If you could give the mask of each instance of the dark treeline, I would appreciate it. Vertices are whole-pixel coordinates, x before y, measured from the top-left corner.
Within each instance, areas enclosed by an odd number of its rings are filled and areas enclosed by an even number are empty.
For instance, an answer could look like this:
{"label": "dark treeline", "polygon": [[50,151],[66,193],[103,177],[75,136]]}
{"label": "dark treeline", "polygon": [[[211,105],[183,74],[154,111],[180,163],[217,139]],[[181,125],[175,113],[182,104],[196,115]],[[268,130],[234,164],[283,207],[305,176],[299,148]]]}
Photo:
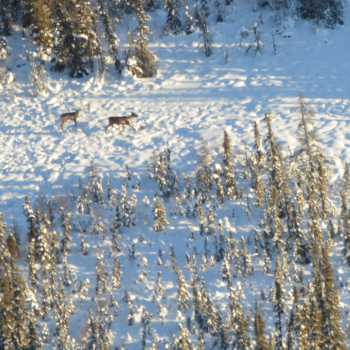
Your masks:
{"label": "dark treeline", "polygon": [[[150,13],[156,9],[164,9],[167,13],[166,23],[159,25],[164,26],[163,33],[176,35],[182,32],[190,35],[198,28],[202,31],[203,41],[203,50],[206,56],[210,56],[212,51],[212,40],[207,22],[207,17],[212,14],[218,23],[225,21],[226,12],[230,11],[231,0],[201,0],[197,2],[190,1],[184,4],[178,0],[109,0],[98,0],[89,2],[85,0],[60,0],[56,1],[32,0],[0,0],[0,49],[1,57],[5,56],[7,42],[6,37],[11,36],[14,30],[13,23],[19,23],[32,41],[38,48],[38,55],[42,60],[45,54],[51,59],[52,69],[59,72],[68,69],[72,77],[81,77],[96,68],[102,76],[108,68],[106,62],[112,61],[115,68],[119,74],[125,66],[134,75],[141,77],[152,77],[155,72],[154,54],[146,47],[151,33],[147,23],[150,19]],[[326,27],[332,28],[337,24],[343,24],[342,15],[343,2],[339,0],[252,0],[251,5],[252,11],[269,9],[275,13],[275,19],[277,27],[288,16],[295,16],[314,21],[317,25],[322,22]],[[138,24],[135,30],[128,33],[130,42],[129,47],[121,56],[114,24],[124,20],[126,14],[135,14],[138,20]],[[259,34],[256,27],[251,28],[254,35]],[[185,17],[186,23],[180,21]]]}

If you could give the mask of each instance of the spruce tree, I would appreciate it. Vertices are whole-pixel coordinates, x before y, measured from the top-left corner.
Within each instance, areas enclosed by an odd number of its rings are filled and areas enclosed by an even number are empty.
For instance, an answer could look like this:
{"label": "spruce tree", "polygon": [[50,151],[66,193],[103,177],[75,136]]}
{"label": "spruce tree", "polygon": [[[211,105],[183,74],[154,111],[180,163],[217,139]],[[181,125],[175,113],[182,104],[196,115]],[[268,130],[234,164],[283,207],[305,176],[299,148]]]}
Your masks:
{"label": "spruce tree", "polygon": [[107,292],[107,281],[108,275],[107,266],[106,268],[105,263],[103,260],[103,254],[101,253],[99,247],[98,249],[97,255],[96,276],[96,286],[95,291],[96,289],[96,294],[102,294]]}
{"label": "spruce tree", "polygon": [[148,49],[147,45],[149,40],[148,36],[152,34],[147,24],[150,18],[145,12],[142,0],[136,0],[136,12],[138,19],[138,24],[136,28],[135,33],[131,36],[131,40],[134,47],[133,53],[131,57],[131,61],[132,63],[129,67],[133,75],[137,76],[139,78],[143,78],[152,77],[155,73],[155,69],[154,56],[153,52]]}
{"label": "spruce tree", "polygon": [[216,174],[215,173],[213,177],[216,179],[217,188],[216,195],[217,195],[217,199],[218,203],[223,204],[224,202],[225,191],[223,185],[222,185],[220,176]]}
{"label": "spruce tree", "polygon": [[256,344],[254,350],[272,350],[274,349],[270,349],[267,338],[267,332],[266,332],[264,319],[262,315],[259,311],[256,311],[254,319],[254,336]]}
{"label": "spruce tree", "polygon": [[37,232],[35,222],[35,215],[30,205],[31,203],[29,200],[28,196],[26,197],[25,198],[25,202],[23,206],[23,211],[27,221],[29,225],[27,236],[28,241],[30,241],[36,236]]}
{"label": "spruce tree", "polygon": [[155,168],[155,172],[157,180],[157,183],[159,190],[162,194],[167,192],[166,172],[166,157],[164,153],[160,151],[159,156],[159,161],[156,163]]}
{"label": "spruce tree", "polygon": [[[324,165],[325,157],[322,152],[321,152],[317,143],[317,138],[312,131],[313,119],[315,115],[313,111],[309,109],[304,97],[300,95],[298,100],[299,104],[298,108],[301,115],[301,121],[299,125],[299,141],[301,145],[301,148],[297,156],[297,158],[301,163],[299,175],[299,183],[303,185],[303,191],[307,194],[309,201],[314,204],[309,207],[310,216],[313,218],[317,215],[326,218],[328,214],[328,209],[326,204],[328,192],[327,187],[327,172]],[[322,212],[320,213],[318,206],[318,202],[320,199],[322,206]]]}
{"label": "spruce tree", "polygon": [[285,345],[283,339],[283,332],[282,334],[283,326],[282,315],[284,315],[285,311],[285,300],[284,291],[280,282],[279,279],[275,278],[274,286],[275,288],[275,299],[273,303],[273,310],[276,314],[275,331],[276,332],[275,339],[275,348],[273,348],[277,350],[281,350],[285,349]]}
{"label": "spruce tree", "polygon": [[35,264],[35,239],[33,238],[29,246],[28,247],[28,254],[27,258],[28,262],[28,269],[30,285],[33,292],[36,293],[39,286],[39,281]]}
{"label": "spruce tree", "polygon": [[[55,69],[60,71],[67,67],[70,69],[70,76],[77,78],[89,74],[88,70],[86,66],[88,62],[92,66],[92,59],[99,54],[100,47],[95,29],[93,28],[97,25],[97,20],[88,3],[83,0],[69,0],[69,1],[55,5],[54,10],[57,15],[54,25],[55,29],[54,46],[54,51],[56,60],[55,65]],[[64,16],[68,12],[70,16]]]}
{"label": "spruce tree", "polygon": [[[207,0],[200,0],[200,12],[204,15],[202,16],[208,17],[209,15],[209,1]],[[203,25],[204,25],[203,21],[202,24]]]}
{"label": "spruce tree", "polygon": [[310,242],[308,236],[304,232],[301,226],[301,219],[298,212],[295,207],[295,204],[292,204],[291,219],[291,224],[293,235],[295,238],[294,253],[294,257],[297,263],[308,264],[311,260],[311,249]]}
{"label": "spruce tree", "polygon": [[312,350],[319,350],[323,349],[322,345],[323,341],[322,326],[322,318],[321,311],[319,307],[315,298],[311,296],[310,301],[310,315],[309,317],[311,322],[308,330],[309,334],[309,349]]}
{"label": "spruce tree", "polygon": [[200,204],[204,204],[209,198],[209,191],[211,190],[212,186],[211,156],[210,153],[209,146],[205,141],[198,152],[199,162],[196,173],[197,186],[198,190],[198,199]]}
{"label": "spruce tree", "polygon": [[130,205],[130,198],[128,195],[128,188],[127,179],[125,178],[120,195],[119,196],[119,200],[116,209],[115,226],[116,230],[119,226],[130,227],[132,224],[132,217],[133,211],[131,206]]}
{"label": "spruce tree", "polygon": [[189,332],[186,326],[179,324],[179,336],[178,341],[174,344],[176,344],[173,348],[173,350],[190,350],[192,349],[192,345],[189,336]]}
{"label": "spruce tree", "polygon": [[120,287],[121,275],[122,273],[121,268],[121,264],[118,260],[117,257],[114,257],[113,269],[112,276],[112,287],[113,289],[117,289]]}
{"label": "spruce tree", "polygon": [[53,40],[52,28],[52,24],[49,12],[49,6],[45,1],[41,0],[24,0],[24,12],[23,16],[22,21],[26,26],[28,23],[29,35],[32,40],[37,46],[41,46],[46,49],[49,54],[51,51]]}
{"label": "spruce tree", "polygon": [[267,159],[268,167],[270,171],[270,192],[277,191],[272,195],[274,196],[275,210],[281,211],[277,214],[281,217],[286,217],[288,224],[289,218],[289,205],[291,194],[291,188],[290,188],[285,169],[283,158],[273,132],[272,127],[272,119],[270,115],[266,112],[264,120],[266,122],[268,129],[268,134],[264,141],[267,145],[268,150],[267,155]]}
{"label": "spruce tree", "polygon": [[[310,218],[308,223],[309,229],[309,234],[313,243],[317,245],[319,247],[323,246],[323,234],[320,222],[320,218],[319,218],[317,210],[311,209],[313,212],[313,218]],[[314,207],[313,203],[310,202],[309,205],[310,207]]]}
{"label": "spruce tree", "polygon": [[187,35],[192,34],[196,29],[196,25],[195,20],[191,13],[189,9],[189,6],[187,2],[185,4],[185,10],[187,19],[185,27],[185,31]]}
{"label": "spruce tree", "polygon": [[179,34],[182,30],[181,26],[181,22],[179,18],[179,11],[181,4],[179,0],[165,0],[164,5],[165,9],[167,12],[167,18],[166,22],[167,30],[173,34]]}
{"label": "spruce tree", "polygon": [[89,189],[93,202],[101,204],[104,204],[103,194],[102,177],[102,176],[97,173],[98,169],[97,168],[92,161],[91,163],[87,170],[88,170],[89,182]]}
{"label": "spruce tree", "polygon": [[165,289],[161,281],[161,272],[158,272],[157,278],[154,285],[153,298],[154,301],[156,302],[160,302],[160,300],[162,297],[165,290]]}
{"label": "spruce tree", "polygon": [[70,316],[72,311],[66,299],[66,294],[64,288],[63,280],[60,277],[59,282],[59,288],[58,297],[56,302],[54,311],[56,327],[57,339],[57,350],[65,350],[68,346],[70,335],[69,336],[70,327],[69,329],[70,320]]}
{"label": "spruce tree", "polygon": [[2,276],[2,274],[6,272],[6,266],[10,260],[11,255],[8,249],[7,240],[7,226],[5,222],[4,221],[4,216],[5,215],[0,212],[0,280]]}
{"label": "spruce tree", "polygon": [[264,249],[263,252],[262,270],[263,275],[264,274],[267,274],[271,272],[270,265],[270,259],[267,253],[266,254],[266,249]]}
{"label": "spruce tree", "polygon": [[243,269],[243,274],[245,279],[248,276],[253,274],[254,270],[251,259],[250,254],[248,254],[248,253],[245,241],[243,237],[242,235],[241,240],[241,250],[240,257],[241,265]]}
{"label": "spruce tree", "polygon": [[350,266],[350,219],[349,214],[344,220],[344,229],[343,233],[344,237],[344,247],[342,251],[343,254],[345,258],[345,260],[348,266]]}
{"label": "spruce tree", "polygon": [[70,70],[70,76],[78,78],[89,73],[86,67],[88,62],[93,70],[93,58],[101,53],[101,49],[96,31],[97,19],[88,3],[83,0],[71,0],[73,5],[75,1],[77,11],[75,14],[72,40],[74,44],[67,57],[67,65]]}
{"label": "spruce tree", "polygon": [[298,212],[301,214],[299,215],[304,215],[306,206],[306,202],[303,191],[302,190],[296,181],[295,186],[295,195],[296,201],[298,208]]}
{"label": "spruce tree", "polygon": [[68,51],[69,40],[69,36],[73,30],[73,22],[70,17],[66,16],[66,3],[59,1],[57,1],[52,3],[51,15],[53,19],[53,40],[54,66],[54,71],[62,71],[66,66],[66,62]]}
{"label": "spruce tree", "polygon": [[94,349],[97,347],[98,337],[98,326],[96,321],[93,316],[92,310],[90,309],[88,310],[89,316],[85,329],[85,332],[83,340],[83,348],[86,349]]}
{"label": "spruce tree", "polygon": [[337,24],[341,25],[345,23],[342,18],[343,12],[343,5],[341,1],[337,0],[298,0],[298,10],[301,17],[305,19],[314,19],[317,25],[320,21],[324,21],[325,26],[329,28],[333,28]]}
{"label": "spruce tree", "polygon": [[2,0],[0,2],[0,33],[6,36],[8,36],[12,35],[13,31],[13,23],[15,19],[12,13],[11,9],[12,5],[10,1]]}
{"label": "spruce tree", "polygon": [[29,322],[28,328],[29,332],[28,336],[29,340],[29,341],[25,348],[27,350],[42,350],[43,348],[43,343],[38,331],[39,325],[35,317],[33,317]]}
{"label": "spruce tree", "polygon": [[72,238],[70,235],[72,229],[71,224],[71,218],[72,214],[71,213],[67,213],[65,208],[61,207],[61,212],[62,230],[63,228],[62,237],[63,235],[61,242],[61,251],[69,250],[68,249]]}
{"label": "spruce tree", "polygon": [[237,197],[238,193],[237,187],[235,182],[234,171],[232,165],[232,157],[233,151],[230,138],[229,137],[228,133],[225,129],[224,134],[224,139],[223,146],[224,150],[223,159],[223,166],[224,164],[223,174],[225,181],[225,185],[226,195],[227,195],[229,199],[234,199]]}
{"label": "spruce tree", "polygon": [[260,175],[258,171],[257,166],[253,164],[252,168],[253,172],[253,177],[255,180],[255,186],[253,187],[255,190],[256,194],[255,205],[259,207],[261,207],[263,206],[266,195],[266,187],[263,181],[261,180]]}
{"label": "spruce tree", "polygon": [[121,72],[121,65],[119,57],[119,52],[117,46],[117,36],[113,28],[113,22],[106,8],[103,0],[98,0],[99,12],[100,17],[104,27],[105,36],[108,42],[108,51],[109,55],[113,57],[114,65],[117,72],[119,75]]}
{"label": "spruce tree", "polygon": [[154,213],[154,230],[158,232],[164,230],[165,227],[168,222],[166,217],[166,213],[165,208],[160,198],[157,196],[155,200],[155,206],[153,211]]}
{"label": "spruce tree", "polygon": [[207,22],[206,15],[207,12],[203,11],[202,22],[202,30],[203,44],[202,42],[203,51],[206,57],[207,57],[211,56],[212,52],[212,38],[209,31],[209,26]]}
{"label": "spruce tree", "polygon": [[216,15],[216,21],[217,23],[224,22],[224,10],[223,5],[221,1],[222,0],[217,0],[215,1]]}
{"label": "spruce tree", "polygon": [[343,226],[344,229],[346,225],[346,221],[348,217],[349,205],[348,201],[350,190],[350,179],[349,168],[348,163],[345,163],[345,168],[343,176],[343,185],[340,193],[341,201],[341,208],[340,219]]}
{"label": "spruce tree", "polygon": [[324,338],[322,344],[322,349],[333,350],[341,350],[346,348],[344,336],[341,325],[341,320],[340,299],[338,289],[334,284],[335,280],[333,273],[333,269],[329,258],[329,254],[326,248],[322,248],[322,256],[320,262],[320,268],[324,283],[324,289],[323,293],[324,297],[323,305],[321,305],[322,319],[322,333]]}
{"label": "spruce tree", "polygon": [[[271,184],[270,187],[270,191],[268,197],[267,207],[266,214],[266,224],[267,232],[266,234],[268,238],[273,238],[274,243],[277,250],[281,250],[285,244],[283,239],[284,227],[283,223],[281,219],[282,212],[279,205],[280,203],[280,198],[278,189],[275,185]],[[269,249],[267,246],[267,253],[269,253]]]}
{"label": "spruce tree", "polygon": [[262,140],[262,138],[259,132],[257,122],[254,122],[254,140],[255,138],[254,146],[255,152],[252,158],[252,162],[256,165],[257,169],[261,170],[265,168],[266,157],[266,153],[263,147]]}
{"label": "spruce tree", "polygon": [[2,293],[2,297],[0,301],[0,339],[4,349],[24,349],[31,343],[29,326],[31,321],[35,316],[31,314],[26,301],[27,296],[26,291],[27,287],[24,278],[20,276],[19,269],[12,258],[10,260],[5,274],[4,270],[0,280],[0,289]]}
{"label": "spruce tree", "polygon": [[293,304],[292,308],[290,312],[289,318],[286,323],[287,331],[287,335],[286,348],[287,350],[291,350],[295,348],[296,343],[295,334],[296,327],[299,320],[300,295],[299,294],[298,288],[294,284],[293,291]]}
{"label": "spruce tree", "polygon": [[310,345],[309,335],[309,330],[311,322],[310,317],[310,306],[308,298],[304,297],[304,301],[303,302],[299,308],[297,308],[298,314],[298,318],[296,318],[296,323],[295,327],[296,333],[298,337],[298,345],[301,350],[308,350]]}
{"label": "spruce tree", "polygon": [[235,327],[235,331],[232,350],[252,350],[252,345],[251,340],[249,336],[250,315],[250,311],[248,314],[243,313],[242,306],[239,299],[236,305],[235,315],[233,321]]}
{"label": "spruce tree", "polygon": [[155,166],[155,170],[157,179],[157,183],[162,196],[166,197],[170,197],[174,192],[176,185],[176,177],[171,167],[170,160],[171,162],[171,151],[167,143],[167,148],[162,152],[159,153],[159,160]]}
{"label": "spruce tree", "polygon": [[[232,343],[231,336],[231,322],[230,313],[228,310],[227,314],[226,321],[224,324],[220,316],[219,324],[218,328],[218,332],[219,348],[225,350],[230,348]],[[220,314],[219,311],[218,309],[218,313]]]}
{"label": "spruce tree", "polygon": [[41,336],[44,343],[48,343],[49,341],[49,330],[46,323],[45,323],[42,329]]}
{"label": "spruce tree", "polygon": [[178,291],[178,309],[179,311],[188,309],[189,307],[189,293],[187,288],[185,279],[180,269],[177,273],[178,277],[177,281]]}

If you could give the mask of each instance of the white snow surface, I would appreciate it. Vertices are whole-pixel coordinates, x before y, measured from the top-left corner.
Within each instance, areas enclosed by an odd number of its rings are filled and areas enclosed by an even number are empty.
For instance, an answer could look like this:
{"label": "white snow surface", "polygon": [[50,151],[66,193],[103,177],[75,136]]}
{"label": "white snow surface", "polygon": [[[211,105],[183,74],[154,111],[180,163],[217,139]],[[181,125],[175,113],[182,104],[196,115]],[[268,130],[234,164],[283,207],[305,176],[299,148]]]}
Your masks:
{"label": "white snow surface", "polygon": [[[244,53],[250,39],[239,47],[239,32],[242,26],[258,19],[259,13],[236,10],[233,23],[211,24],[210,29],[213,40],[213,55],[207,58],[199,51],[201,40],[198,34],[161,37],[156,21],[159,9],[153,15],[154,33],[149,44],[158,59],[158,73],[151,79],[137,79],[129,76],[122,80],[112,72],[108,74],[103,85],[97,84],[93,73],[82,79],[70,79],[67,74],[49,73],[47,94],[31,97],[28,77],[31,67],[24,54],[25,49],[34,49],[29,41],[21,39],[21,32],[8,39],[13,51],[8,64],[15,74],[15,82],[1,88],[1,148],[0,197],[3,201],[49,191],[56,185],[84,174],[86,167],[92,159],[105,175],[115,168],[117,172],[127,164],[134,172],[142,172],[153,148],[161,151],[168,141],[173,154],[173,165],[176,170],[188,172],[195,169],[196,152],[203,139],[208,141],[213,149],[218,150],[222,142],[223,129],[230,133],[236,153],[242,153],[245,145],[253,146],[253,121],[261,122],[265,112],[274,114],[274,131],[283,148],[297,149],[296,132],[300,116],[296,110],[298,93],[303,93],[316,113],[315,127],[320,137],[322,149],[333,162],[336,173],[349,156],[348,142],[349,86],[348,74],[350,53],[346,44],[350,30],[345,24],[334,29],[314,28],[311,23],[297,20],[293,36],[287,39],[275,34],[278,55],[273,53],[272,41],[271,12],[263,11],[264,25],[259,26],[266,44],[263,56],[253,57]],[[137,133],[128,128],[124,133],[110,130],[105,134],[104,129],[108,122],[106,117],[127,115],[134,111],[141,117],[133,122]],[[59,115],[83,107],[84,112],[78,121],[78,129],[68,121],[61,132]],[[229,64],[224,63],[224,48],[229,47]],[[66,97],[68,110],[65,108],[63,90]],[[266,130],[262,123],[261,134]]]}
{"label": "white snow surface", "polygon": [[[189,174],[193,178],[198,161],[197,152],[204,140],[208,142],[215,162],[222,162],[223,130],[228,131],[234,150],[234,165],[239,173],[246,146],[251,151],[254,143],[253,122],[258,122],[261,135],[266,136],[266,124],[262,122],[265,112],[272,113],[275,136],[286,154],[298,150],[297,132],[300,116],[298,109],[298,94],[302,93],[315,112],[314,128],[318,133],[321,150],[329,157],[330,183],[339,186],[345,160],[350,160],[350,92],[349,7],[344,10],[345,25],[329,29],[295,18],[288,18],[281,31],[291,35],[275,34],[276,56],[272,44],[273,12],[262,11],[263,23],[260,27],[265,45],[263,55],[244,54],[252,38],[244,38],[240,48],[240,30],[259,20],[260,11],[253,12],[238,1],[226,18],[226,23],[214,23],[214,17],[210,17],[210,32],[213,38],[213,55],[207,58],[201,51],[199,33],[162,36],[166,12],[158,10],[151,14],[150,26],[153,32],[149,45],[157,57],[157,75],[148,79],[138,79],[130,76],[118,77],[111,68],[102,85],[95,80],[95,72],[81,79],[70,79],[67,73],[53,73],[47,61],[47,91],[34,98],[30,93],[29,75],[31,67],[24,52],[35,47],[17,31],[7,41],[12,50],[6,64],[14,74],[14,82],[0,87],[0,209],[9,225],[13,218],[19,222],[23,241],[27,227],[22,211],[25,195],[34,203],[38,195],[76,194],[79,178],[87,182],[87,168],[93,160],[106,186],[108,173],[116,191],[120,191],[128,165],[135,177],[139,176],[141,188],[136,193],[138,200],[137,226],[121,229],[121,253],[118,257],[123,266],[122,287],[113,292],[120,309],[112,324],[113,346],[124,344],[129,349],[140,349],[140,322],[135,316],[135,326],[127,326],[128,305],[121,300],[125,290],[130,291],[137,307],[144,305],[153,315],[152,328],[162,341],[178,333],[178,323],[186,320],[188,313],[179,318],[176,311],[177,278],[169,264],[169,244],[174,244],[177,260],[186,280],[190,280],[191,273],[185,269],[185,252],[197,248],[199,266],[205,238],[199,236],[197,219],[170,216],[174,201],[166,201],[169,224],[163,232],[153,232],[153,201],[157,188],[156,182],[148,176],[147,163],[154,149],[159,153],[169,144],[172,168],[181,180],[179,187],[181,193],[185,185],[182,174]],[[99,236],[86,236],[90,254],[83,257],[79,251],[79,232],[72,232],[73,239],[68,259],[73,274],[80,281],[91,280],[89,295],[93,297],[97,244],[105,251],[104,258],[111,272],[113,261],[109,255],[110,235],[107,228],[105,241]],[[249,190],[249,181],[238,177],[238,185],[244,187],[245,195],[251,195],[251,220],[247,221],[245,212],[246,200],[226,201],[218,213],[218,219],[227,217],[238,241],[242,235],[246,239],[262,218],[262,210],[253,206],[253,190]],[[246,310],[254,307],[254,298],[259,296],[261,285],[268,291],[274,276],[261,274],[260,257],[253,257],[255,273],[244,281],[234,278],[234,284],[240,283],[244,289],[243,303]],[[200,272],[204,276],[209,293],[224,315],[228,300],[227,283],[220,278],[221,263]],[[93,308],[94,301],[86,300],[81,307],[78,296],[70,295],[77,309],[71,318],[71,336],[79,340],[86,322],[87,308]],[[110,128],[105,132],[109,117],[129,115],[133,111],[140,117],[131,122],[137,132],[126,126],[124,132]],[[341,255],[342,244],[337,241],[331,255],[336,275],[345,282],[350,275]],[[166,289],[161,314],[157,314],[151,296],[158,270],[162,272],[162,282]],[[67,121],[61,131],[60,114],[74,111],[77,107],[83,109],[76,128],[73,121]],[[131,263],[127,260],[128,248],[134,241],[137,260]],[[113,223],[114,212],[106,205],[103,221]],[[340,293],[344,310],[348,308],[349,296],[343,287]],[[266,315],[268,331],[274,330],[274,321],[269,311]],[[120,46],[127,45],[126,31],[120,28]],[[158,249],[163,251],[164,265],[156,265]],[[135,283],[142,271],[147,272],[147,282]],[[52,316],[48,322],[51,340],[55,322]],[[229,48],[229,63],[224,62],[224,49]],[[337,192],[333,191],[335,203],[340,204]],[[306,278],[310,278],[311,267],[305,269]],[[189,230],[194,230],[194,239],[189,238]],[[284,288],[289,292],[293,288],[291,284]],[[253,245],[248,245],[249,253],[253,252]],[[232,207],[237,217],[231,218]],[[148,347],[153,337],[147,337]],[[123,23],[115,27],[126,28]],[[191,335],[194,344],[197,336]]]}

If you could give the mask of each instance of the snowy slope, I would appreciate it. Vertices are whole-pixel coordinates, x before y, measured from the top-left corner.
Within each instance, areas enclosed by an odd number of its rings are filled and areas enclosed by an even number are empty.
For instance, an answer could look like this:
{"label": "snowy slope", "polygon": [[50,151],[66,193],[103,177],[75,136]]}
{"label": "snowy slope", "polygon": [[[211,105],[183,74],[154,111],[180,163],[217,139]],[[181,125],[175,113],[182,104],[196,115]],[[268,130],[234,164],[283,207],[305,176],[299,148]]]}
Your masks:
{"label": "snowy slope", "polygon": [[[2,117],[1,122],[1,198],[6,199],[23,196],[37,193],[41,190],[47,192],[53,185],[77,175],[82,175],[87,164],[92,160],[105,172],[126,164],[136,171],[143,169],[153,147],[160,149],[168,142],[173,151],[175,166],[188,170],[189,163],[195,162],[196,149],[202,138],[209,141],[213,147],[219,146],[224,128],[230,131],[237,152],[241,152],[244,144],[253,145],[252,130],[253,121],[260,121],[266,111],[275,114],[274,128],[277,136],[284,146],[287,134],[289,145],[294,149],[299,115],[293,111],[297,105],[297,93],[303,93],[316,112],[317,122],[315,126],[319,133],[324,150],[339,166],[348,156],[346,146],[349,83],[347,78],[349,55],[346,44],[349,31],[346,25],[332,30],[320,28],[316,31],[310,23],[303,21],[295,22],[290,39],[275,34],[278,55],[273,54],[270,12],[263,11],[264,24],[260,27],[266,44],[263,56],[250,57],[245,54],[244,42],[239,49],[240,29],[258,19],[258,13],[241,13],[236,9],[234,23],[212,24],[210,28],[214,43],[213,55],[207,59],[199,50],[201,39],[198,34],[160,37],[160,29],[154,31],[150,46],[158,58],[158,73],[154,78],[140,80],[130,77],[122,79],[111,73],[103,86],[95,85],[93,76],[71,81],[65,74],[48,73],[49,90],[45,96],[31,97],[28,78],[31,67],[24,58],[24,50],[32,47],[28,40],[23,41],[19,32],[8,41],[13,50],[9,62],[17,80],[9,86],[2,87],[1,102]],[[140,117],[135,124],[138,132],[104,132],[108,117],[124,115],[132,111],[138,113]],[[80,118],[77,130],[67,122],[64,132],[59,129],[59,114],[66,112],[62,90],[67,98],[68,111],[84,106],[84,115]],[[229,63],[225,65],[224,56],[225,47],[229,47]],[[151,27],[155,27],[159,10],[152,17]],[[89,103],[91,111],[86,110]]]}
{"label": "snowy slope", "polygon": [[[262,121],[266,111],[274,115],[273,128],[276,136],[286,154],[298,149],[297,133],[300,116],[297,110],[299,93],[303,93],[316,114],[314,127],[319,136],[321,149],[329,157],[330,181],[336,185],[332,192],[334,203],[339,203],[338,191],[344,163],[350,159],[350,79],[350,51],[348,47],[350,10],[345,7],[345,24],[334,29],[316,28],[309,22],[289,19],[282,31],[286,37],[275,33],[276,55],[272,44],[273,14],[267,10],[262,12],[263,23],[260,27],[265,44],[263,56],[244,53],[252,38],[248,37],[240,44],[240,30],[259,19],[260,12],[252,12],[249,5],[238,3],[230,9],[226,23],[215,23],[211,16],[210,31],[213,38],[213,55],[207,59],[200,50],[201,39],[198,32],[191,35],[162,36],[165,14],[162,10],[154,11],[150,25],[154,33],[148,45],[158,58],[157,75],[149,79],[138,79],[129,76],[119,77],[111,70],[103,84],[96,83],[94,73],[82,79],[70,79],[68,75],[51,72],[47,62],[47,92],[37,97],[31,96],[28,77],[31,69],[25,51],[34,48],[28,39],[23,39],[20,30],[8,40],[13,53],[6,62],[16,76],[12,84],[0,87],[0,210],[9,224],[13,216],[19,223],[22,239],[25,239],[26,226],[21,207],[26,195],[34,202],[38,195],[50,196],[60,194],[77,193],[79,178],[87,181],[87,168],[92,160],[103,176],[103,184],[107,184],[107,175],[111,173],[113,187],[119,191],[124,180],[126,164],[141,179],[141,188],[136,193],[138,200],[138,222],[135,228],[122,229],[120,260],[123,266],[122,287],[113,293],[120,307],[112,327],[114,346],[126,345],[128,349],[140,349],[140,324],[138,318],[134,327],[127,326],[128,305],[121,301],[125,290],[130,291],[137,306],[144,305],[154,316],[152,327],[161,339],[171,339],[171,334],[177,334],[179,321],[184,323],[190,314],[177,318],[176,309],[176,276],[168,262],[161,266],[156,265],[158,248],[164,252],[164,261],[169,260],[169,244],[174,244],[177,260],[188,282],[191,274],[185,267],[185,253],[196,246],[199,262],[203,252],[204,238],[199,236],[197,220],[168,216],[169,224],[164,232],[156,233],[152,230],[153,220],[152,208],[156,187],[156,182],[148,177],[147,163],[154,149],[158,152],[164,150],[168,141],[172,157],[172,167],[181,179],[180,192],[184,187],[183,173],[193,175],[197,165],[197,152],[205,139],[210,145],[214,162],[221,162],[224,130],[228,131],[234,148],[234,161],[239,177],[238,183],[253,199],[253,191],[249,189],[249,180],[242,179],[242,162],[246,145],[251,152],[254,141],[253,122],[258,121],[261,135],[266,135],[266,125]],[[82,281],[89,277],[93,296],[97,245],[106,250],[104,258],[110,269],[113,262],[109,255],[110,233],[105,241],[99,236],[85,237],[90,246],[89,255],[82,257],[79,251],[80,237],[76,232],[68,258],[73,275]],[[223,205],[218,214],[218,219],[230,218],[227,226],[235,229],[237,240],[243,235],[246,239],[262,218],[262,210],[252,206],[251,221],[246,221],[245,198]],[[260,257],[253,257],[255,273],[244,282],[243,306],[254,308],[254,298],[259,295],[261,285],[268,291],[274,277],[261,275]],[[224,311],[228,300],[227,285],[220,277],[220,263],[200,273],[205,277],[207,287],[214,301]],[[77,296],[69,294],[77,308],[71,319],[71,336],[78,340],[86,323],[87,308],[93,308],[94,301],[88,300],[81,305]],[[166,289],[164,303],[169,311],[162,320],[150,298],[158,271],[162,271],[162,282]],[[105,133],[108,117],[126,115],[136,112],[140,117],[132,122],[137,131],[128,128],[123,132],[111,129]],[[350,276],[341,256],[342,244],[338,243],[333,250],[332,262],[344,281]],[[78,120],[78,128],[68,121],[62,131],[59,124],[59,115],[68,111],[66,105],[70,111],[80,107],[84,112]],[[144,256],[148,259],[147,267],[128,260],[128,246],[135,242],[137,257]],[[107,207],[102,215],[107,227],[113,223],[114,212]],[[125,23],[119,25],[120,45],[126,47]],[[341,295],[345,310],[349,301],[348,293],[342,288]],[[144,269],[147,273],[147,282],[134,283]],[[229,48],[229,63],[224,62],[225,48]],[[166,205],[169,214],[175,203],[168,201]],[[142,200],[146,195],[152,203],[147,207]],[[273,329],[273,321],[267,315],[269,331]],[[194,229],[194,240],[188,238],[189,229]],[[54,325],[52,317],[48,323],[52,332]],[[231,218],[232,207],[236,213],[236,219]],[[304,274],[309,275],[312,268],[307,267]],[[290,291],[293,285],[287,285],[285,290]],[[235,280],[235,284],[243,284],[242,280]],[[145,241],[140,240],[140,235],[145,235]],[[73,287],[67,289],[70,294]]]}

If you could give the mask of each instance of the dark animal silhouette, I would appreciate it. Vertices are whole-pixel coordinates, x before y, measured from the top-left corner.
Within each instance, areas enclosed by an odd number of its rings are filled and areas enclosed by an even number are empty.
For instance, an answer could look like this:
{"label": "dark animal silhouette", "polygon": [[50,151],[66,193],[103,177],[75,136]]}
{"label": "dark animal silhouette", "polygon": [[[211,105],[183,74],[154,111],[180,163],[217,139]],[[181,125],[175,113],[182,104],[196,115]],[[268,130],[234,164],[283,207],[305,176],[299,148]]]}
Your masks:
{"label": "dark animal silhouette", "polygon": [[122,125],[122,131],[124,131],[124,126],[127,125],[136,131],[134,127],[129,124],[131,123],[128,123],[139,116],[132,112],[130,116],[129,117],[125,116],[121,117],[110,117],[109,120],[109,125],[106,127],[105,132],[106,133],[108,128],[110,127],[114,127],[114,125]]}
{"label": "dark animal silhouette", "polygon": [[76,111],[71,113],[66,113],[61,115],[61,124],[60,124],[63,131],[63,125],[66,121],[70,120],[74,120],[76,128],[77,126],[77,120],[79,116],[79,109],[76,109]]}

